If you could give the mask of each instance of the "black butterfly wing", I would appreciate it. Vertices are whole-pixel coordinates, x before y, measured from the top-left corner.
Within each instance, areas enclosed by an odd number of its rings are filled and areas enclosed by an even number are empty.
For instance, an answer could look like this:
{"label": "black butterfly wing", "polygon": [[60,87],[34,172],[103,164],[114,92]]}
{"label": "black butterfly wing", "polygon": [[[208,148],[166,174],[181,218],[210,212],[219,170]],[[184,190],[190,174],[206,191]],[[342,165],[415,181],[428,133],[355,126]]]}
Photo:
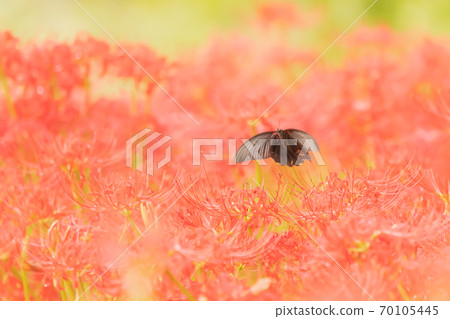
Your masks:
{"label": "black butterfly wing", "polygon": [[317,143],[313,137],[309,134],[303,131],[295,129],[287,129],[285,132],[287,133],[288,137],[297,140],[297,145],[300,151],[297,159],[295,165],[300,165],[305,160],[312,161],[311,157],[308,153],[309,150],[314,152],[319,151],[319,147]]}
{"label": "black butterfly wing", "polygon": [[[294,129],[286,129],[288,130],[284,130],[288,133],[289,138],[293,139],[297,139],[298,145],[301,149],[306,142],[308,142],[307,146],[311,146],[311,150],[314,151],[318,151],[319,147],[317,143],[313,137],[309,134],[306,132],[300,130]],[[315,147],[317,149],[312,149]]]}
{"label": "black butterfly wing", "polygon": [[243,144],[238,150],[235,157],[235,162],[238,163],[251,160],[264,159],[270,157],[270,141],[272,137],[275,132],[273,130],[268,132],[261,133],[252,137]]}

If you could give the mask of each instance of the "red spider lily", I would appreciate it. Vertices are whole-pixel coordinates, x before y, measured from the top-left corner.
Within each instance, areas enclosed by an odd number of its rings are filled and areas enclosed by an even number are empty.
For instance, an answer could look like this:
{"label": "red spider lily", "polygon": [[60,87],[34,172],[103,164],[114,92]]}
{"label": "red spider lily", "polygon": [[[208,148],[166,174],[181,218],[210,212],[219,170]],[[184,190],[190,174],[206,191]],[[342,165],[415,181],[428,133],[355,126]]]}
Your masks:
{"label": "red spider lily", "polygon": [[[393,32],[388,28],[365,28],[348,35],[338,45],[344,59],[333,64],[318,63],[294,86],[283,92],[321,52],[294,46],[280,34],[305,28],[310,22],[306,14],[295,11],[291,5],[269,4],[261,6],[257,20],[270,40],[233,34],[217,37],[204,46],[169,60],[145,45],[133,44],[123,46],[135,61],[120,48],[83,34],[71,42],[24,43],[8,32],[0,33],[0,240],[0,299],[7,300],[348,300],[382,299],[387,300],[434,300],[449,298],[449,223],[448,72],[449,43],[436,39],[413,39]],[[307,131],[315,137],[327,166],[319,166],[316,161],[292,168],[281,168],[270,159],[267,166],[227,165],[233,155],[227,139],[247,138],[261,131],[292,127]],[[172,161],[151,177],[125,165],[125,142],[144,127],[171,136]],[[216,162],[202,161],[200,167],[192,165],[192,138],[224,138],[225,158]],[[142,68],[164,87],[164,92]],[[200,125],[193,123],[186,110]],[[165,154],[162,148],[154,156]]]}

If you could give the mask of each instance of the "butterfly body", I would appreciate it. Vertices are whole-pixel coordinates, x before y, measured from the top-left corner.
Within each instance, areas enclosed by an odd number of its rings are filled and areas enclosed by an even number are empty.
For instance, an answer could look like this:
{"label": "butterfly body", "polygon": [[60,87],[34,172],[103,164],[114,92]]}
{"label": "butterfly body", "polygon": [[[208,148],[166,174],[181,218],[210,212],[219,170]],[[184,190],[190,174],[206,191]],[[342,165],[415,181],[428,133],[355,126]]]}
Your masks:
{"label": "butterfly body", "polygon": [[240,147],[236,155],[235,160],[237,163],[252,160],[263,159],[271,157],[275,162],[292,167],[292,166],[302,164],[305,159],[311,161],[311,157],[308,153],[308,149],[318,150],[317,144],[311,135],[303,131],[292,129],[288,129],[286,130],[280,130],[261,133],[252,137]]}

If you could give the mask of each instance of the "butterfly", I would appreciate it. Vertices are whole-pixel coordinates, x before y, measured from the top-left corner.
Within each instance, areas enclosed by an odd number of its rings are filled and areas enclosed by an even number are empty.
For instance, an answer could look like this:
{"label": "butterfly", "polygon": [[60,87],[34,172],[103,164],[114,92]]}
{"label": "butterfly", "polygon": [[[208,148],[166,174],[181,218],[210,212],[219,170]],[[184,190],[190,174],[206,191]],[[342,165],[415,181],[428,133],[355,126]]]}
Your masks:
{"label": "butterfly", "polygon": [[295,165],[297,166],[303,163],[304,159],[311,161],[311,157],[308,153],[309,150],[318,151],[318,144],[311,135],[303,131],[295,129],[288,129],[286,130],[282,130],[263,132],[252,137],[243,144],[238,150],[235,157],[235,162],[238,163],[251,160],[264,159],[271,157],[278,163],[282,165],[287,165],[291,167]]}

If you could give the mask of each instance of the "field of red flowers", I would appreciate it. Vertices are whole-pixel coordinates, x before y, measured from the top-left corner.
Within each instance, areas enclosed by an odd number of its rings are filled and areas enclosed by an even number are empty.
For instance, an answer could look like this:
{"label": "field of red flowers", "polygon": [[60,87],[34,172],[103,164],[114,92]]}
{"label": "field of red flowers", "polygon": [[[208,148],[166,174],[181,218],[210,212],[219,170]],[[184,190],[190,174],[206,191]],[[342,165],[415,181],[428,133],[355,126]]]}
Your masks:
{"label": "field of red flowers", "polygon": [[[114,43],[82,35],[70,42],[25,42],[6,31],[0,33],[0,299],[10,300],[450,300],[450,164],[450,41],[395,33],[387,27],[357,27],[337,43],[338,61],[319,62],[255,123],[251,125],[322,52],[306,47],[299,48],[283,36],[288,28],[305,28],[286,12],[268,11],[247,28],[259,28],[268,35],[265,39],[234,33],[215,37],[201,47],[169,59],[143,44],[123,44],[135,61]],[[268,165],[230,165],[226,141],[224,161],[202,161],[202,166],[192,166],[192,138],[240,139],[278,128],[297,128],[311,133],[317,141],[327,167],[318,166],[315,161],[291,169],[267,160]],[[146,127],[171,137],[172,161],[151,177],[125,165],[125,141]],[[173,99],[142,70],[144,69],[170,94]]]}

